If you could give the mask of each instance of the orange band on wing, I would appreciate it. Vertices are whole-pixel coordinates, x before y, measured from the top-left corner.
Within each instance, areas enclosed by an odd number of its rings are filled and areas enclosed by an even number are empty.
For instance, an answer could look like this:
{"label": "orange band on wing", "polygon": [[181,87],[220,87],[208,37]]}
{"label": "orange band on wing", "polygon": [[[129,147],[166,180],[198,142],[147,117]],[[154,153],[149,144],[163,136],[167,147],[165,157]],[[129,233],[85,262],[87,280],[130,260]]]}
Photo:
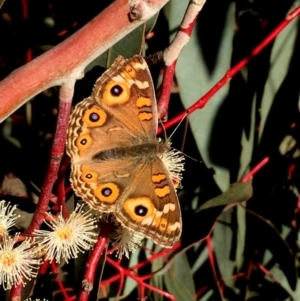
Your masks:
{"label": "orange band on wing", "polygon": [[161,173],[159,174],[153,175],[152,177],[152,181],[155,183],[159,183],[164,180],[166,179],[166,178],[165,174]]}
{"label": "orange band on wing", "polygon": [[167,185],[162,188],[156,188],[154,189],[155,193],[158,197],[164,197],[169,194],[170,194],[170,189],[168,185]]}
{"label": "orange band on wing", "polygon": [[151,99],[147,97],[139,97],[136,102],[137,107],[141,108],[145,106],[147,107],[151,107]]}
{"label": "orange band on wing", "polygon": [[153,118],[153,114],[148,112],[142,112],[140,113],[139,114],[139,119],[142,121],[148,121],[152,119]]}

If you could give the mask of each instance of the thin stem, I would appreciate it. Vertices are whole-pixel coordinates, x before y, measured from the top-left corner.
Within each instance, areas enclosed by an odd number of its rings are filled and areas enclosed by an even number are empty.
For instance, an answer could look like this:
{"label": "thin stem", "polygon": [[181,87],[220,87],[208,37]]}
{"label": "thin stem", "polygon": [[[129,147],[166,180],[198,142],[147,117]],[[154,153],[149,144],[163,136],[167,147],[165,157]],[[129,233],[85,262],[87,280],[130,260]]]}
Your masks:
{"label": "thin stem", "polygon": [[51,262],[51,267],[54,274],[58,276],[56,276],[56,281],[59,287],[61,292],[64,297],[64,301],[69,301],[73,300],[73,298],[68,296],[66,289],[63,284],[58,274],[58,270],[56,265],[54,261]]}
{"label": "thin stem", "polygon": [[50,161],[44,181],[41,190],[39,201],[35,212],[32,220],[27,230],[26,229],[26,234],[32,234],[34,230],[39,228],[43,222],[45,213],[47,212],[50,198],[53,186],[56,179],[61,161],[62,156],[63,156],[66,138],[66,134],[68,123],[72,100],[73,93],[74,89],[74,82],[69,82],[62,86],[60,90],[60,98],[58,114],[57,123],[56,129],[50,155]]}
{"label": "thin stem", "polygon": [[177,34],[172,42],[169,47],[164,50],[163,54],[165,65],[160,97],[158,102],[159,114],[158,118],[161,119],[167,115],[172,85],[176,66],[177,60],[184,46],[188,43],[196,22],[198,15],[206,1],[207,0],[193,0],[195,1],[190,1],[179,29]]}
{"label": "thin stem", "polygon": [[[285,19],[257,46],[252,50],[248,57],[243,59],[230,69],[226,73],[219,81],[216,85],[203,96],[193,105],[185,111],[181,113],[175,117],[163,124],[166,130],[167,129],[173,126],[182,120],[188,113],[188,115],[192,113],[198,109],[202,109],[211,98],[215,94],[226,84],[244,67],[248,64],[250,60],[262,51],[269,43],[275,39],[278,34],[300,14],[300,6],[297,6],[292,12],[287,15]],[[158,129],[158,135],[162,132],[161,128]]]}
{"label": "thin stem", "polygon": [[97,265],[103,253],[108,242],[108,235],[111,228],[111,224],[109,223],[103,223],[105,222],[101,223],[101,229],[97,243],[95,245],[91,255],[86,265],[86,270],[83,281],[82,280],[83,287],[78,300],[81,301],[87,301],[89,297],[90,293],[93,288],[93,286]]}
{"label": "thin stem", "polygon": [[268,157],[266,157],[253,168],[253,169],[240,181],[244,183],[250,180],[255,174],[256,173],[265,165],[269,162],[270,158]]}

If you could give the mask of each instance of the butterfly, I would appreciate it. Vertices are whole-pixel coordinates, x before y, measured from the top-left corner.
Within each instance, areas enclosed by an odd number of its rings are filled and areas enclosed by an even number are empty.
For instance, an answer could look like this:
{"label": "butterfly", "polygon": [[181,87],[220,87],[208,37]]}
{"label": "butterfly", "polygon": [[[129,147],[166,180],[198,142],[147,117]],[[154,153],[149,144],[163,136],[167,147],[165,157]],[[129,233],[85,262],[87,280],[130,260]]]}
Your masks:
{"label": "butterfly", "polygon": [[146,62],[142,56],[136,55],[129,59],[119,56],[95,83],[91,96],[78,103],[71,115],[67,135],[66,150],[71,159],[71,182],[75,193],[83,199],[90,207],[103,213],[112,214],[122,227],[151,239],[156,243],[164,247],[172,247],[180,238],[182,227],[181,211],[175,187],[180,183],[183,166],[183,157],[180,152],[171,148],[169,143],[157,140],[156,135],[158,124],[157,104],[151,75]]}

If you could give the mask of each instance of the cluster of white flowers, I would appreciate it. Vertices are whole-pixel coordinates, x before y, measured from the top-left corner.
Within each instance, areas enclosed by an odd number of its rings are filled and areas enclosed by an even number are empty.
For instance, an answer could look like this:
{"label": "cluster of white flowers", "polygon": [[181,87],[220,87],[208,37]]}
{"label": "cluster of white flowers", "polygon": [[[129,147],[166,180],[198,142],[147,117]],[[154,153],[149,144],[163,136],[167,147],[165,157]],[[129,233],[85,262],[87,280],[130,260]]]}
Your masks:
{"label": "cluster of white flowers", "polygon": [[[56,217],[48,213],[48,217],[46,223],[51,230],[35,230],[33,237],[28,238],[17,234],[13,236],[9,236],[9,231],[15,224],[19,216],[13,214],[17,206],[12,206],[4,201],[0,201],[0,284],[5,289],[10,289],[14,285],[24,284],[29,280],[35,277],[42,262],[41,255],[37,255],[42,253],[45,260],[54,260],[59,263],[63,258],[67,263],[70,259],[78,257],[78,253],[91,249],[97,240],[97,234],[95,230],[97,219],[88,211],[84,211],[83,205],[77,206],[72,214],[67,219],[63,218],[61,211]],[[115,239],[115,244],[118,250],[117,254],[120,258],[124,255],[129,258],[129,252],[134,252],[141,244],[143,236],[137,233],[124,228],[119,225],[118,231],[118,235]],[[28,301],[34,301],[29,298]]]}
{"label": "cluster of white flowers", "polygon": [[26,280],[28,280],[36,276],[40,261],[41,260],[35,258],[35,253],[33,245],[34,240],[29,238],[21,239],[17,233],[13,238],[9,236],[9,229],[14,226],[17,218],[19,218],[14,213],[16,206],[12,206],[4,201],[0,201],[0,285],[2,285],[4,289],[10,289],[13,285],[22,284],[24,285]]}
{"label": "cluster of white flowers", "polygon": [[18,245],[19,240],[19,234],[16,234],[13,238],[6,235],[2,237],[2,241],[0,245],[0,285],[2,285],[4,289],[10,289],[14,285],[22,284],[25,285],[25,281],[29,280],[37,275],[37,271],[40,264],[40,260],[35,257],[35,249],[33,243],[35,242],[31,239],[26,239],[22,241]]}
{"label": "cluster of white flowers", "polygon": [[97,240],[97,234],[94,230],[97,226],[95,225],[96,219],[92,217],[90,212],[84,212],[82,205],[76,207],[73,213],[66,219],[64,219],[61,213],[55,217],[50,214],[47,214],[51,221],[46,223],[52,231],[42,230],[36,230],[34,233],[40,247],[46,254],[46,259],[52,261],[54,258],[58,264],[62,258],[67,262],[72,258],[76,258],[79,252],[83,252],[92,248],[92,247]]}
{"label": "cluster of white flowers", "polygon": [[90,212],[85,212],[82,206],[77,206],[73,213],[66,219],[63,218],[61,213],[57,216],[47,215],[51,221],[45,223],[50,227],[51,231],[39,230],[35,231],[34,238],[25,238],[19,234],[12,237],[9,236],[9,231],[15,224],[18,217],[14,213],[16,206],[12,206],[4,201],[0,201],[0,284],[5,289],[10,289],[14,285],[24,284],[29,280],[36,276],[37,272],[42,260],[38,256],[39,251],[42,251],[45,256],[45,260],[51,260],[55,259],[58,263],[63,258],[67,263],[69,259],[77,257],[78,253],[91,249],[96,240],[97,233],[94,232],[96,219],[91,216]]}

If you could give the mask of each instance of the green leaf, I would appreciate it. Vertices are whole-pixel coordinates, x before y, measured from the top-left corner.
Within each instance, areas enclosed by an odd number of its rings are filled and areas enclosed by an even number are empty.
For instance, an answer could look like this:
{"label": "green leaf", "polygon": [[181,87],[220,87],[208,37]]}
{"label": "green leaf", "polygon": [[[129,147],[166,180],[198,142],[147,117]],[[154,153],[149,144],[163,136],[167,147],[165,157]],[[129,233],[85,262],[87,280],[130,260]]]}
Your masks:
{"label": "green leaf", "polygon": [[[182,247],[184,248],[206,237],[211,231],[214,226],[217,219],[220,215],[222,211],[247,200],[252,196],[252,190],[253,190],[251,182],[243,183],[239,182],[233,184],[227,191],[214,198],[210,199],[199,207],[196,212],[190,211],[183,211],[183,224]],[[192,229],[197,229],[197,231],[193,232],[193,235],[190,235]],[[201,227],[199,227],[199,221],[201,221]]]}
{"label": "green leaf", "polygon": [[253,191],[252,183],[250,182],[245,183],[239,182],[232,184],[230,188],[225,192],[218,196],[209,200],[201,205],[197,210],[196,212],[214,207],[221,206],[235,205],[242,202],[246,201],[250,198],[252,197]]}
{"label": "green leaf", "polygon": [[92,62],[86,67],[85,72],[87,72],[95,66],[100,66],[106,68],[108,68],[119,55],[121,55],[127,58],[131,57],[135,54],[142,53],[145,47],[145,43],[144,38],[145,34],[151,31],[155,24],[157,19],[157,15],[155,15],[144,24],[143,24],[134,30],[125,37],[115,44],[109,49],[104,53]]}
{"label": "green leaf", "polygon": [[189,265],[186,255],[186,253],[182,253],[176,257],[172,265],[168,270],[163,276],[164,282],[169,293],[175,296],[176,301],[195,301],[196,299],[195,292],[195,288],[190,266]]}
{"label": "green leaf", "polygon": [[[152,264],[151,271],[154,274],[150,281],[151,285],[152,285],[160,289],[163,289],[163,276],[159,273],[155,273],[157,271],[161,270],[163,267],[165,263],[165,259],[163,258],[159,258],[155,260],[154,260]],[[159,294],[154,294],[154,296],[153,296],[155,301],[163,301],[163,296]],[[157,247],[156,249],[158,249]]]}
{"label": "green leaf", "polygon": [[[131,278],[130,277],[126,277],[125,280],[124,288],[123,289],[123,293],[124,295],[128,295],[137,287],[137,283]],[[141,251],[141,250],[139,247],[136,251],[136,252],[130,254],[130,258],[128,266],[132,266],[136,265],[139,261],[139,255]]]}

